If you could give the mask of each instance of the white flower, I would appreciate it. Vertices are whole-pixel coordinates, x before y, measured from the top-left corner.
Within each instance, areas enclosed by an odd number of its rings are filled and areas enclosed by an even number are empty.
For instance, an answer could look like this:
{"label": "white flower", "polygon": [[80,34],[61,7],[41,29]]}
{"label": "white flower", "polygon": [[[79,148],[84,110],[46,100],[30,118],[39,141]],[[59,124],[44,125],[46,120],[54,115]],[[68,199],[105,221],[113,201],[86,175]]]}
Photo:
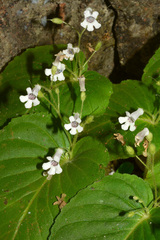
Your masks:
{"label": "white flower", "polygon": [[59,148],[56,151],[56,152],[53,157],[49,156],[46,157],[49,162],[45,163],[43,163],[42,168],[45,170],[49,170],[47,171],[48,175],[52,175],[59,174],[62,172],[62,168],[60,167],[59,163],[61,156],[63,153],[64,152],[63,149]]}
{"label": "white flower", "polygon": [[139,109],[134,112],[130,114],[127,110],[126,113],[126,117],[119,117],[118,120],[121,125],[122,123],[121,128],[124,130],[128,130],[129,126],[130,127],[130,131],[134,131],[136,129],[135,122],[138,118],[138,117],[144,113],[144,110],[141,108],[137,108]]}
{"label": "white flower", "polygon": [[146,137],[149,133],[149,132],[148,128],[144,128],[143,130],[138,133],[135,137],[135,146],[139,146],[139,144],[143,141],[144,137]]}
{"label": "white flower", "polygon": [[40,104],[40,101],[37,99],[38,93],[39,92],[41,88],[40,85],[35,85],[35,88],[34,86],[33,91],[29,86],[26,90],[28,95],[24,96],[22,95],[19,97],[20,101],[24,103],[25,102],[26,102],[25,104],[25,108],[31,108],[33,103],[33,106],[36,106]]}
{"label": "white flower", "polygon": [[74,116],[70,116],[69,118],[70,122],[69,124],[65,124],[64,126],[66,130],[70,130],[70,134],[73,135],[74,135],[78,132],[82,132],[83,131],[83,127],[80,126],[81,120],[79,117],[79,113],[75,113]]}
{"label": "white flower", "polygon": [[53,76],[52,71],[52,69],[45,69],[45,75],[50,76],[50,80],[53,81],[57,81],[57,80],[61,81],[65,79],[64,74],[63,76],[63,72],[65,69],[65,65],[60,62],[56,63],[58,62],[52,64],[56,67],[57,67],[57,70],[55,74]]}
{"label": "white flower", "polygon": [[83,28],[87,28],[88,31],[93,31],[95,26],[96,30],[97,29],[101,27],[101,24],[97,22],[97,20],[96,19],[99,14],[97,11],[92,12],[92,9],[91,8],[87,8],[84,12],[85,19],[81,24],[81,25]]}
{"label": "white flower", "polygon": [[79,52],[81,50],[77,47],[73,48],[72,44],[70,43],[68,44],[67,45],[67,49],[65,50],[63,50],[63,54],[65,54],[65,58],[66,60],[70,59],[70,61],[73,61],[74,55],[74,54]]}

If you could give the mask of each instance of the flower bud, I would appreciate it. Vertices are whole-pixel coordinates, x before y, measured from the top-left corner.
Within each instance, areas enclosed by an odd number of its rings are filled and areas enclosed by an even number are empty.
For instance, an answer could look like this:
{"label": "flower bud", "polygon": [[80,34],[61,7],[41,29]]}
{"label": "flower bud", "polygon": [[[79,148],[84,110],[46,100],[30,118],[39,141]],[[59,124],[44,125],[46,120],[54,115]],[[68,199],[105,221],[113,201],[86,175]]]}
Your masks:
{"label": "flower bud", "polygon": [[55,92],[58,96],[59,94],[59,88],[55,88]]}
{"label": "flower bud", "polygon": [[160,86],[160,80],[155,83],[157,84],[155,85]]}
{"label": "flower bud", "polygon": [[91,115],[87,117],[85,123],[85,124],[89,124],[89,123],[93,122],[94,118],[95,117]]}
{"label": "flower bud", "polygon": [[150,131],[149,133],[146,137],[146,139],[150,142],[151,142],[153,138],[153,135]]}
{"label": "flower bud", "polygon": [[53,76],[55,75],[57,70],[57,66],[53,65],[51,69],[51,72]]}
{"label": "flower bud", "polygon": [[150,154],[155,154],[156,150],[156,146],[154,144],[150,144],[148,150]]}
{"label": "flower bud", "polygon": [[126,150],[129,155],[133,156],[135,153],[134,149],[130,146],[126,146]]}
{"label": "flower bud", "polygon": [[84,102],[86,97],[86,96],[85,92],[81,92],[81,101]]}
{"label": "flower bud", "polygon": [[79,82],[80,90],[81,92],[85,92],[86,91],[85,84],[85,78],[82,74],[82,76],[78,78]]}
{"label": "flower bud", "polygon": [[54,18],[49,21],[51,21],[56,24],[63,24],[64,22],[62,19],[58,18]]}
{"label": "flower bud", "polygon": [[40,90],[38,93],[38,97],[41,98],[45,97],[44,96],[44,95]]}
{"label": "flower bud", "polygon": [[102,43],[103,42],[99,41],[96,46],[95,49],[95,51],[97,51],[101,48],[102,44]]}

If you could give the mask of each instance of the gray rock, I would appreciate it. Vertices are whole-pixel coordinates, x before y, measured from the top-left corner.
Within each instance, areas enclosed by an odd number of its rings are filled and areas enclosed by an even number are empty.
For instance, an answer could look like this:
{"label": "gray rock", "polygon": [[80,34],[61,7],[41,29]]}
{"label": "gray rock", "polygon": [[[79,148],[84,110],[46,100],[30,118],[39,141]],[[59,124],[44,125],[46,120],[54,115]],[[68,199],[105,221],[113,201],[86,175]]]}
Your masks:
{"label": "gray rock", "polygon": [[64,24],[62,25],[56,25],[50,22],[45,23],[46,18],[50,19],[56,17],[64,18],[66,22],[78,29],[80,32],[83,28],[79,24],[84,20],[83,14],[86,7],[90,7],[94,10],[98,10],[99,14],[98,21],[102,24],[101,28],[91,32],[86,31],[82,39],[82,47],[88,57],[91,55],[86,46],[90,42],[94,48],[98,41],[103,41],[103,47],[95,55],[89,64],[90,69],[99,71],[99,72],[108,76],[111,72],[113,68],[114,44],[114,40],[112,34],[112,28],[114,17],[113,11],[107,8],[107,7],[103,0],[91,1],[81,1],[77,0],[73,1],[67,0],[64,3],[60,1],[45,1],[43,0],[36,1],[10,0],[2,2],[2,10],[1,31],[0,36],[1,46],[0,53],[1,57],[0,68],[4,67],[13,57],[22,52],[22,50],[39,45],[65,43],[72,43],[77,46],[77,34],[68,26]]}

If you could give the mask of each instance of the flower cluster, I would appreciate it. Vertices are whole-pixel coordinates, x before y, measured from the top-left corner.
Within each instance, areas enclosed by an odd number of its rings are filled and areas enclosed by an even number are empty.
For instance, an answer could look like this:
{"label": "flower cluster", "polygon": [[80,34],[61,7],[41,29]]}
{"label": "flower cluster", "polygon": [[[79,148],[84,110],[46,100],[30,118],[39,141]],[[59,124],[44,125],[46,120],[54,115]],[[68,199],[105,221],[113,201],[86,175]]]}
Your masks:
{"label": "flower cluster", "polygon": [[[80,51],[80,42],[82,35],[85,31],[85,30],[92,31],[101,27],[101,24],[97,22],[97,18],[99,14],[97,11],[93,11],[91,8],[87,8],[84,12],[85,19],[83,21],[80,25],[84,28],[80,34],[78,31],[79,42],[79,46],[75,47],[70,43],[67,44],[67,48],[55,54],[55,59],[53,63],[51,68],[46,68],[44,71],[45,75],[50,78],[50,82],[64,81],[65,77],[64,73],[67,68],[67,64],[62,63],[63,59],[73,61],[76,53],[77,55]],[[25,103],[25,108],[30,109],[32,106],[36,106],[40,104],[39,98],[44,98],[53,108],[56,112],[62,121],[62,117],[60,111],[60,102],[59,91],[58,87],[55,89],[58,89],[56,92],[58,96],[58,100],[54,102],[52,91],[52,83],[51,85],[51,89],[45,86],[36,85],[32,90],[29,86],[26,90],[28,95],[21,95],[19,98],[21,102]],[[62,169],[59,163],[62,155],[64,151],[62,148],[57,148],[55,154],[52,156],[48,156],[46,157],[48,161],[42,164],[42,169],[45,170],[44,175],[48,175],[47,180],[53,175],[62,173]],[[85,66],[92,56],[84,63],[78,55],[74,65],[78,68],[73,70],[69,69],[68,71],[72,73],[77,82],[79,82],[80,89],[81,95],[81,100],[82,104],[80,110],[82,114],[83,104],[86,97],[85,76],[83,75]],[[70,123],[64,124],[64,129],[70,132],[71,135],[75,135],[83,131],[83,127],[81,125],[81,119],[79,113],[74,113],[74,116],[70,116],[69,119]],[[58,24],[63,24],[63,20],[56,18],[51,21]],[[51,98],[47,98],[46,95],[41,92],[41,87],[45,90],[50,97]],[[95,52],[99,49],[98,44],[93,52]],[[54,104],[49,100],[51,99],[53,100]],[[74,140],[77,139],[77,135]],[[69,138],[70,141],[70,135]]]}

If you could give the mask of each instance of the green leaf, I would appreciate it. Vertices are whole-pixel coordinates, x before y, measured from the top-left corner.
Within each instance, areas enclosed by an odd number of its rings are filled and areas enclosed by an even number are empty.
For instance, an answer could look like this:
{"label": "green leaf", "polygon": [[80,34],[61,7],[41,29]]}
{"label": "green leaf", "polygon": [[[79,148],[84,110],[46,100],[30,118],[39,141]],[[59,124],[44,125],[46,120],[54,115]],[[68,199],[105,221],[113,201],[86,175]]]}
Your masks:
{"label": "green leaf", "polygon": [[[156,187],[158,191],[158,195],[160,195],[160,151],[159,151],[153,156],[152,157],[152,163],[154,162],[154,166],[153,170],[154,170],[153,172],[149,171],[147,173],[146,179],[145,179],[150,185],[152,189],[155,189],[155,184],[156,182]],[[153,175],[154,173],[154,177]],[[153,160],[154,158],[154,161]]]}
{"label": "green leaf", "polygon": [[[160,131],[160,124],[156,117],[156,109],[158,108],[157,103],[155,100],[155,95],[151,88],[149,88],[141,82],[134,80],[127,80],[113,86],[113,93],[106,111],[103,115],[94,118],[94,122],[86,126],[84,134],[86,134],[98,137],[107,148],[109,150],[110,154],[112,160],[123,158],[128,158],[129,156],[126,151],[124,146],[119,142],[115,140],[113,134],[116,133],[120,133],[124,138],[126,145],[130,145],[134,148],[135,135],[146,127],[148,128],[153,135],[153,139],[152,143],[156,145],[156,151],[160,150],[160,137],[159,139]],[[118,117],[122,116],[126,116],[125,111],[129,111],[131,113],[139,108],[141,108],[144,110],[144,114],[137,120],[135,124],[137,128],[134,132],[122,130],[120,125],[118,121]],[[135,152],[139,155],[144,151],[143,147],[141,142],[140,147],[135,148]]]}
{"label": "green leaf", "polygon": [[157,239],[154,237],[156,233],[152,232],[152,227],[150,224],[150,213],[145,211],[142,205],[137,201],[133,200],[133,196],[136,196],[141,199],[146,207],[150,204],[153,199],[153,194],[148,184],[136,176],[124,174],[115,174],[112,176],[108,176],[101,180],[80,191],[64,208],[59,216],[58,216],[52,229],[52,233],[50,239],[59,240],[68,240],[72,239],[76,240],[85,239],[89,240],[93,239],[97,240],[108,239],[106,240],[120,239],[138,239],[136,240]]}
{"label": "green leaf", "polygon": [[153,84],[155,85],[157,80],[158,82],[160,79],[160,48],[159,48],[152,57],[149,61],[148,63],[144,69],[144,74],[143,72],[142,80],[145,84],[149,85]]}
{"label": "green leaf", "polygon": [[59,130],[59,123],[48,114],[44,113],[36,113],[13,119],[0,133],[1,137],[0,142],[0,187],[1,191],[0,196],[0,217],[1,227],[0,225],[1,238],[6,240],[31,239],[33,240],[42,239],[46,240],[50,232],[49,232],[55,218],[59,213],[59,206],[53,206],[53,202],[57,201],[56,196],[59,196],[63,193],[67,194],[66,201],[72,197],[80,190],[93,182],[102,178],[105,173],[105,168],[109,161],[109,157],[105,147],[99,142],[89,137],[84,138],[76,143],[70,160],[65,154],[60,162],[63,170],[61,174],[54,175],[50,181],[45,178],[42,174],[42,163],[46,160],[46,156],[53,156],[56,147],[60,147],[65,149],[69,149],[69,144],[65,134]]}
{"label": "green leaf", "polygon": [[156,207],[158,208],[153,208],[151,212],[151,221],[156,224],[160,224],[160,208]]}
{"label": "green leaf", "polygon": [[[54,47],[50,45],[42,46],[34,48],[28,49],[19,56],[16,57],[12,60],[1,74],[0,77],[0,93],[1,97],[0,106],[1,111],[0,118],[0,127],[7,121],[11,118],[16,117],[26,112],[26,109],[24,108],[24,104],[20,102],[19,97],[21,95],[26,95],[26,88],[31,86],[32,87],[38,83],[44,85],[50,84],[50,80],[46,81],[47,79],[44,73],[45,68],[52,65],[54,54],[64,48],[64,45],[54,45]],[[31,109],[30,112],[36,111],[40,112],[41,111],[45,111],[45,106],[39,105],[36,107]]]}
{"label": "green leaf", "polygon": [[127,161],[127,162],[122,163],[119,168],[118,168],[116,172],[119,173],[125,173],[132,174],[132,173],[134,169],[134,167],[133,163]]}

